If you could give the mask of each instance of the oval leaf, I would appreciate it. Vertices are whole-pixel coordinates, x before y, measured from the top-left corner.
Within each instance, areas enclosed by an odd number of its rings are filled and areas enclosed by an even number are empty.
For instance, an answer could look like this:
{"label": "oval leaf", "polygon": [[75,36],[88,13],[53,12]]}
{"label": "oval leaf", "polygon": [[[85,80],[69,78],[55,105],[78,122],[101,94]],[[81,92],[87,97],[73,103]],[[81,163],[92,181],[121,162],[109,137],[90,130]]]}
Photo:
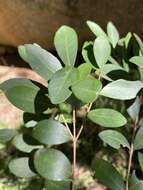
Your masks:
{"label": "oval leaf", "polygon": [[141,126],[138,130],[138,131],[135,137],[134,144],[134,150],[138,150],[143,149],[143,139],[142,141],[143,137],[143,126]]}
{"label": "oval leaf", "polygon": [[17,132],[16,130],[10,129],[0,129],[0,143],[5,143],[9,141],[15,136],[16,136]]}
{"label": "oval leaf", "polygon": [[12,173],[18,177],[26,178],[30,178],[35,176],[36,174],[30,169],[29,164],[29,158],[27,157],[21,157],[23,158],[19,158],[11,160],[9,164],[9,168]]}
{"label": "oval leaf", "polygon": [[55,149],[46,149],[46,148],[37,151],[34,157],[34,164],[37,171],[41,176],[47,179],[57,181],[67,180],[70,176],[71,177],[72,172],[72,168],[70,163],[66,156],[61,152]]}
{"label": "oval leaf", "polygon": [[77,54],[78,46],[78,40],[77,35],[74,29],[68,26],[63,26],[59,28],[55,35],[54,39],[54,43],[59,56],[65,65],[69,65],[73,66],[75,63],[76,58]]}
{"label": "oval leaf", "polygon": [[127,111],[129,115],[132,119],[132,120],[136,122],[138,118],[140,110],[141,104],[140,98],[137,96],[137,97],[133,103],[127,110]]}
{"label": "oval leaf", "polygon": [[12,143],[17,149],[23,152],[29,153],[33,150],[36,149],[41,148],[44,146],[32,145],[28,144],[25,140],[22,134],[18,134],[13,140]]}
{"label": "oval leaf", "polygon": [[10,102],[18,108],[26,112],[29,112],[34,113],[35,111],[35,99],[40,89],[38,86],[34,85],[31,81],[27,79],[18,78],[16,79],[10,79],[1,84],[0,87],[4,92]]}
{"label": "oval leaf", "polygon": [[52,145],[61,144],[70,141],[71,139],[70,135],[66,127],[59,122],[51,119],[47,120],[44,120],[39,122],[33,130],[33,134],[32,132],[33,137],[39,141],[41,143]]}
{"label": "oval leaf", "polygon": [[97,37],[94,43],[93,49],[95,58],[97,63],[100,68],[104,66],[109,59],[110,57],[111,51],[111,47],[108,40],[105,38],[101,36],[102,37]]}
{"label": "oval leaf", "polygon": [[107,33],[109,37],[111,43],[113,47],[114,48],[115,48],[118,42],[119,38],[119,32],[118,31],[112,22],[109,22],[107,26]]}
{"label": "oval leaf", "polygon": [[70,190],[70,186],[71,182],[69,181],[56,181],[46,180],[45,185],[47,190]]}
{"label": "oval leaf", "polygon": [[130,148],[130,146],[127,140],[122,134],[117,131],[111,130],[106,130],[104,131],[99,133],[99,137],[106,143],[110,146],[116,149],[119,149],[121,145],[124,147]]}
{"label": "oval leaf", "polygon": [[124,182],[122,177],[114,167],[108,162],[104,160],[96,160],[93,166],[93,170],[95,171],[95,176],[102,184],[106,186],[111,190],[123,190],[124,188]]}
{"label": "oval leaf", "polygon": [[100,94],[107,97],[120,100],[127,100],[135,98],[137,94],[141,89],[142,87],[143,89],[143,83],[140,81],[129,81],[121,79],[120,79],[118,80],[117,80],[113,82],[112,82],[107,85],[101,90]]}
{"label": "oval leaf", "polygon": [[143,188],[143,181],[139,180],[136,175],[134,170],[133,173],[130,179],[129,186],[129,190],[142,190]]}
{"label": "oval leaf", "polygon": [[120,127],[126,124],[127,121],[125,117],[119,112],[112,109],[104,108],[101,108],[93,110],[88,113],[88,118],[95,123],[104,127],[105,127],[113,128]]}
{"label": "oval leaf", "polygon": [[142,173],[143,171],[143,153],[138,152],[140,153],[138,153],[138,158],[139,164],[141,168]]}
{"label": "oval leaf", "polygon": [[82,101],[86,103],[94,102],[96,98],[97,98],[100,91],[102,87],[102,83],[98,80],[94,78],[90,77],[88,78],[84,79],[86,80],[81,80],[74,85],[72,86],[72,90],[75,96]]}
{"label": "oval leaf", "polygon": [[98,36],[102,36],[107,37],[106,33],[105,33],[101,27],[99,25],[92,21],[87,21],[87,24],[91,31],[98,37]]}
{"label": "oval leaf", "polygon": [[129,60],[129,61],[137,65],[138,67],[143,68],[143,56],[135,56],[133,57]]}
{"label": "oval leaf", "polygon": [[62,66],[58,59],[53,55],[49,52],[44,49],[42,49],[39,45],[31,44],[27,44],[23,46],[19,46],[18,50],[21,57],[30,65],[32,69],[38,73],[38,74],[44,78],[44,79],[49,80],[56,71],[62,68]]}
{"label": "oval leaf", "polygon": [[53,76],[48,86],[49,94],[50,99],[53,104],[58,104],[63,102],[67,99],[69,98],[72,93],[69,89],[70,86],[77,80],[78,76],[78,70],[74,68],[70,67],[66,67],[56,72]]}

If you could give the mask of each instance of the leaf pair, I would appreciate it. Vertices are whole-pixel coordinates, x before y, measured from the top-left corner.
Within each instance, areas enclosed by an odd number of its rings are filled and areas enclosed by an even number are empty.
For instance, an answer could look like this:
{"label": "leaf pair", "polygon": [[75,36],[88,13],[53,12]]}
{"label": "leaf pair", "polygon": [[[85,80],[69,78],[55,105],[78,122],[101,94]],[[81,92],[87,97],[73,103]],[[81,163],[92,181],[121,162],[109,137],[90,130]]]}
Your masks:
{"label": "leaf pair", "polygon": [[[103,37],[109,40],[111,43],[113,47],[114,48],[115,48],[119,40],[119,33],[118,31],[112,22],[109,22],[107,26],[107,34],[106,34],[100,26],[94,22],[90,21],[87,21],[87,24],[92,32],[98,37],[102,36]],[[106,35],[108,34],[108,36]]]}
{"label": "leaf pair", "polygon": [[[49,80],[55,72],[63,68],[59,60],[53,55],[49,52],[41,48],[39,45],[35,44],[24,44],[26,45],[19,46],[18,50],[20,55],[23,59],[25,61],[30,64],[31,68],[35,71],[46,80]],[[57,52],[59,56],[63,62],[66,66],[74,66],[77,54],[78,45],[78,41],[76,32],[70,27],[66,26],[62,26],[56,33],[55,36],[54,41]]]}

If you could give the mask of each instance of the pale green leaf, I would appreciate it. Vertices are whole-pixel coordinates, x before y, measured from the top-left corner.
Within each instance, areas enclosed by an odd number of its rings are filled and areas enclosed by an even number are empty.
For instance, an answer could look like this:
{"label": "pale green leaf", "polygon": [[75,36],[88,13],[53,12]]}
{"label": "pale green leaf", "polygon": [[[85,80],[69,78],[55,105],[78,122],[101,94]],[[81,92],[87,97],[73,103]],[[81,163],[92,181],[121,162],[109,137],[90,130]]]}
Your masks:
{"label": "pale green leaf", "polygon": [[71,137],[67,129],[64,125],[57,121],[51,119],[47,119],[39,122],[33,130],[32,136],[36,139],[41,143],[45,144],[54,145],[61,144],[67,142],[71,140]]}
{"label": "pale green leaf", "polygon": [[98,96],[99,93],[102,87],[102,83],[98,80],[94,78],[90,77],[87,78],[83,80],[78,81],[77,83],[72,86],[72,90],[74,94],[77,98],[83,102],[87,103],[94,102]]}
{"label": "pale green leaf", "polygon": [[20,157],[22,158],[17,158],[10,161],[9,166],[10,171],[15,175],[18,177],[25,178],[30,178],[35,176],[36,174],[30,169],[29,164],[29,158],[27,157]]}
{"label": "pale green leaf", "polygon": [[53,104],[58,104],[63,102],[67,99],[69,98],[72,93],[69,89],[69,88],[78,78],[78,74],[79,74],[77,69],[72,67],[66,67],[56,72],[53,76],[48,86],[49,94],[50,99]]}
{"label": "pale green leaf", "polygon": [[99,25],[92,21],[87,21],[87,24],[91,31],[98,37],[98,36],[102,36],[107,37],[106,33],[105,33],[101,27]]}
{"label": "pale green leaf", "polygon": [[141,89],[142,87],[143,89],[143,83],[140,81],[128,81],[123,79],[119,79],[119,80],[114,81],[108,84],[101,90],[100,95],[102,95],[110,98],[122,100],[127,100],[135,98],[137,94]]}
{"label": "pale green leaf", "polygon": [[60,27],[56,33],[54,39],[54,43],[59,56],[65,65],[68,65],[73,66],[75,63],[76,58],[77,54],[78,46],[78,40],[77,35],[74,29],[68,26],[67,26],[63,25],[65,26]]}
{"label": "pale green leaf", "polygon": [[115,110],[107,108],[100,108],[92,110],[88,113],[88,118],[95,123],[104,127],[115,128],[120,127],[125,125],[127,121],[125,117],[119,112]]}
{"label": "pale green leaf", "polygon": [[118,42],[119,38],[119,32],[118,31],[112,22],[109,22],[107,26],[107,33],[109,37],[111,43],[113,47],[114,48],[115,48]]}
{"label": "pale green leaf", "polygon": [[62,66],[58,59],[53,55],[49,52],[44,49],[42,49],[39,45],[31,44],[27,44],[23,46],[19,46],[19,48],[18,48],[20,56],[27,62],[28,62],[32,69],[38,73],[38,74],[44,78],[44,79],[49,80],[56,71],[61,69],[62,67]]}
{"label": "pale green leaf", "polygon": [[34,164],[37,171],[41,176],[45,178],[50,180],[59,181],[66,180],[70,178],[72,174],[72,168],[70,163],[66,156],[61,152],[55,149],[48,149],[44,148],[37,151],[34,157]]}
{"label": "pale green leaf", "polygon": [[143,126],[139,126],[141,127],[139,128],[137,133],[135,137],[134,144],[134,150],[138,150],[143,149]]}
{"label": "pale green leaf", "polygon": [[99,137],[107,144],[112,147],[116,149],[118,149],[122,146],[125,147],[130,148],[129,142],[127,140],[122,134],[117,131],[111,130],[107,130],[103,131],[99,133]]}
{"label": "pale green leaf", "polygon": [[129,61],[133,63],[139,67],[143,69],[143,56],[135,56],[133,57],[129,60]]}
{"label": "pale green leaf", "polygon": [[110,57],[111,51],[111,47],[108,40],[105,37],[101,36],[99,37],[97,37],[94,43],[93,49],[95,58],[97,63],[100,68],[101,68],[106,64]]}

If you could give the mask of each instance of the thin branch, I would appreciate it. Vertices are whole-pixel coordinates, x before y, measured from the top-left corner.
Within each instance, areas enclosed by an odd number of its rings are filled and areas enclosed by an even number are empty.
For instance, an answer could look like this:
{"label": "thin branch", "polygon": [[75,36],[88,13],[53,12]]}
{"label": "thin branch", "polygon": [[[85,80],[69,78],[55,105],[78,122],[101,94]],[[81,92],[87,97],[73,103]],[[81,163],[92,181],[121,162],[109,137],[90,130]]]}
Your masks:
{"label": "thin branch", "polygon": [[80,128],[76,137],[76,142],[78,140],[84,127],[83,124],[82,124]]}
{"label": "thin branch", "polygon": [[63,114],[60,116],[62,116],[64,123],[73,141],[73,137],[74,138],[72,133],[71,132],[70,128],[69,127]]}

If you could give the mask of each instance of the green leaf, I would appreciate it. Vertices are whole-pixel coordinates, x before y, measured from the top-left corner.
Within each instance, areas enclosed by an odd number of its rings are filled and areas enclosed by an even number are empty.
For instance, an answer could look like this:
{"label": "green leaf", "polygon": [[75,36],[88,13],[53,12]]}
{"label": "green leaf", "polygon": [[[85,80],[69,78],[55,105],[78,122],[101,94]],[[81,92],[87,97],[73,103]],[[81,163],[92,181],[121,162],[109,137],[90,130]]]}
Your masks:
{"label": "green leaf", "polygon": [[63,26],[59,28],[55,35],[54,39],[54,43],[59,56],[65,65],[67,65],[74,66],[77,54],[78,46],[78,40],[77,35],[74,29],[68,26],[63,25]]}
{"label": "green leaf", "polygon": [[16,130],[10,129],[6,128],[8,129],[0,129],[0,143],[5,143],[9,141],[15,136],[16,136],[17,132]]}
{"label": "green leaf", "polygon": [[37,151],[34,157],[34,164],[37,171],[41,176],[47,179],[56,181],[60,181],[69,179],[70,176],[71,178],[72,172],[72,168],[70,163],[66,156],[61,152],[55,149],[48,149],[44,148]]}
{"label": "green leaf", "polygon": [[114,167],[108,162],[104,160],[96,160],[93,166],[93,170],[95,171],[95,175],[96,179],[98,179],[102,184],[106,186],[111,190],[123,190],[124,188],[124,182],[122,177]]}
{"label": "green leaf", "polygon": [[140,37],[136,34],[134,32],[134,36],[139,45],[141,51],[143,54],[143,42]]}
{"label": "green leaf", "polygon": [[53,104],[58,104],[63,102],[67,99],[69,98],[72,93],[69,89],[69,88],[78,78],[78,74],[79,74],[77,69],[72,67],[66,67],[56,72],[53,76],[48,86],[49,94],[50,99]]}
{"label": "green leaf", "polygon": [[50,119],[46,120],[40,121],[33,130],[32,136],[36,139],[41,143],[52,145],[55,145],[64,143],[70,141],[71,139],[70,135],[67,129],[64,125],[57,121]]}
{"label": "green leaf", "polygon": [[93,49],[95,58],[97,63],[100,68],[102,68],[106,63],[109,60],[111,52],[111,47],[108,40],[105,37],[101,36],[102,37],[97,37],[94,43]]}
{"label": "green leaf", "polygon": [[108,84],[101,90],[100,95],[101,95],[111,98],[121,100],[127,100],[135,98],[137,94],[141,89],[142,87],[143,89],[143,83],[140,81],[129,81],[121,79],[114,81]]}
{"label": "green leaf", "polygon": [[68,181],[58,181],[46,180],[45,185],[47,190],[70,190],[70,183],[72,182]]}
{"label": "green leaf", "polygon": [[9,164],[9,168],[10,170],[15,176],[25,178],[30,178],[35,176],[36,174],[30,169],[29,164],[29,158],[27,157],[21,157],[23,158],[19,158],[11,160]]}
{"label": "green leaf", "polygon": [[121,145],[124,147],[130,148],[130,146],[127,140],[122,134],[117,131],[111,130],[107,130],[103,131],[99,133],[99,137],[106,143],[110,146],[116,149],[119,149]]}
{"label": "green leaf", "polygon": [[16,78],[18,79],[14,78],[16,79],[10,79],[1,84],[0,87],[4,92],[10,102],[18,108],[26,112],[35,112],[35,100],[39,90],[41,89],[29,80],[28,79]]}
{"label": "green leaf", "polygon": [[142,141],[143,137],[143,126],[139,126],[141,127],[139,128],[137,133],[135,137],[134,144],[134,150],[138,150],[143,149],[143,139]]}
{"label": "green leaf", "polygon": [[107,108],[98,108],[93,110],[88,113],[88,118],[93,122],[104,127],[115,128],[120,127],[125,125],[127,121],[125,117],[119,112],[115,110]]}
{"label": "green leaf", "polygon": [[107,37],[107,35],[106,34],[100,26],[94,22],[90,21],[87,21],[87,24],[90,29],[97,37],[100,36]]}
{"label": "green leaf", "polygon": [[131,106],[127,109],[127,111],[129,115],[132,119],[132,120],[136,122],[138,118],[140,110],[141,105],[141,101],[139,97],[137,96],[135,100]]}
{"label": "green leaf", "polygon": [[16,136],[15,137],[12,142],[13,145],[19,150],[23,152],[29,153],[35,149],[41,148],[44,146],[28,144],[25,140],[23,134],[19,134]]}
{"label": "green leaf", "polygon": [[77,83],[72,86],[72,90],[75,96],[82,101],[86,103],[94,102],[98,96],[99,93],[102,87],[102,83],[98,80],[94,78],[90,77],[86,78],[85,80],[81,80],[77,82]]}
{"label": "green leaf", "polygon": [[89,76],[92,69],[92,68],[91,64],[87,63],[85,63],[81,64],[78,68],[79,74],[79,78],[80,80],[84,79],[88,76]]}
{"label": "green leaf", "polygon": [[141,169],[142,173],[143,171],[143,153],[138,152],[138,159]]}
{"label": "green leaf", "polygon": [[109,22],[107,26],[107,33],[109,37],[110,41],[112,44],[113,48],[115,48],[119,40],[119,32],[118,31],[112,22]]}
{"label": "green leaf", "polygon": [[139,67],[143,69],[143,56],[135,56],[133,57],[129,60],[129,61],[133,63]]}
{"label": "green leaf", "polygon": [[31,44],[27,44],[23,46],[19,46],[19,48],[18,48],[20,56],[27,62],[28,62],[32,69],[38,73],[38,74],[44,78],[44,79],[49,80],[56,71],[61,69],[62,67],[62,66],[58,59],[53,55],[49,52],[44,49],[42,49],[39,45]]}
{"label": "green leaf", "polygon": [[130,179],[129,188],[129,190],[142,190],[143,188],[143,181],[139,180],[136,175],[134,170],[133,173]]}

